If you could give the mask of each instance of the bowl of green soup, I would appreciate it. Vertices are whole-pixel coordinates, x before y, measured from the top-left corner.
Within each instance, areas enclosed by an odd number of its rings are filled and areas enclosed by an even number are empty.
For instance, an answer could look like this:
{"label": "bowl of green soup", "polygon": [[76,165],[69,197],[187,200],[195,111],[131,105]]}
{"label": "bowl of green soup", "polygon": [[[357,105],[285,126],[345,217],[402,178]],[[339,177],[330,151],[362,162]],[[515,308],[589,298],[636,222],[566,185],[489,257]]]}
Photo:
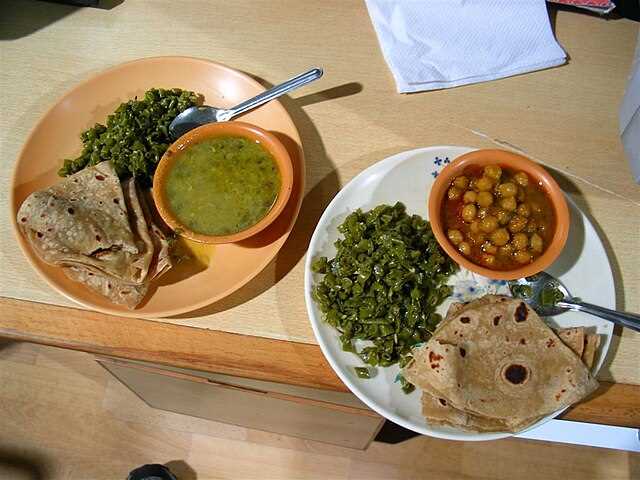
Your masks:
{"label": "bowl of green soup", "polygon": [[202,126],[187,133],[169,147],[157,167],[153,182],[153,197],[157,208],[164,221],[179,235],[204,243],[228,243],[240,241],[256,234],[272,223],[283,210],[291,194],[293,183],[293,171],[290,155],[276,136],[256,126],[242,122],[222,122]]}

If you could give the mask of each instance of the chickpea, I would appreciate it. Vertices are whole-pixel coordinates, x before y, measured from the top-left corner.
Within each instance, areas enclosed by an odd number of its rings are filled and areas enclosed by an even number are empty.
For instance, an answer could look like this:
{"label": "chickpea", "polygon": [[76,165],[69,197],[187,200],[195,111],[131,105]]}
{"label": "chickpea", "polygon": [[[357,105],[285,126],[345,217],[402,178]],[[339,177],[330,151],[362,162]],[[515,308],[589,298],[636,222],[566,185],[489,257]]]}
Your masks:
{"label": "chickpea", "polygon": [[463,201],[465,204],[470,203],[475,203],[477,199],[477,195],[478,195],[475,191],[471,190],[469,190],[464,193],[463,197]]}
{"label": "chickpea", "polygon": [[467,256],[471,254],[471,247],[469,243],[464,241],[457,245],[459,251],[464,255]]}
{"label": "chickpea", "polygon": [[498,220],[499,225],[504,225],[508,224],[508,223],[512,217],[511,213],[508,212],[502,209],[500,209],[496,211],[495,215]]}
{"label": "chickpea", "polygon": [[529,242],[530,240],[530,246],[532,251],[537,253],[541,253],[543,249],[543,241],[541,237],[536,233],[535,233],[530,237]]}
{"label": "chickpea", "polygon": [[508,228],[511,232],[515,233],[520,232],[526,228],[527,224],[527,219],[518,215],[514,217],[509,221]]}
{"label": "chickpea", "polygon": [[495,266],[496,260],[495,256],[491,254],[484,253],[481,257],[481,260],[484,265],[488,267],[492,267]]}
{"label": "chickpea", "polygon": [[500,196],[504,198],[511,197],[515,197],[517,193],[517,189],[516,185],[511,182],[506,182],[498,186],[498,192]]}
{"label": "chickpea", "polygon": [[517,191],[516,200],[519,202],[524,202],[526,199],[526,197],[524,189],[520,187],[517,187]]}
{"label": "chickpea", "polygon": [[480,225],[478,220],[473,220],[470,224],[470,232],[475,234],[476,233],[480,232]]}
{"label": "chickpea", "polygon": [[494,180],[494,181],[498,181],[500,179],[502,172],[502,168],[498,165],[487,165],[484,169],[484,175]]}
{"label": "chickpea", "polygon": [[488,207],[488,208],[490,215],[497,216],[497,213],[502,210],[498,205],[492,205]]}
{"label": "chickpea", "polygon": [[498,255],[508,257],[512,255],[514,251],[512,244],[507,244],[498,248]]}
{"label": "chickpea", "polygon": [[462,208],[461,215],[463,220],[468,223],[472,222],[476,216],[477,212],[477,208],[475,204],[467,204]]}
{"label": "chickpea", "polygon": [[511,212],[516,210],[517,206],[517,204],[515,198],[511,197],[506,197],[508,198],[502,198],[500,201],[500,205],[504,210],[509,211]]}
{"label": "chickpea", "polygon": [[538,222],[533,218],[532,218],[528,220],[525,230],[528,233],[533,233],[537,231],[538,227]]}
{"label": "chickpea", "polygon": [[477,203],[482,207],[486,207],[491,206],[494,200],[493,196],[490,192],[484,191],[483,191],[477,194]]}
{"label": "chickpea", "polygon": [[479,232],[477,233],[468,235],[468,238],[471,243],[475,245],[482,245],[486,238],[486,236],[483,232]]}
{"label": "chickpea", "polygon": [[490,242],[489,241],[485,241],[482,245],[481,249],[482,249],[483,252],[488,253],[494,255],[497,253],[497,247]]}
{"label": "chickpea", "polygon": [[522,250],[515,252],[514,257],[515,261],[521,264],[523,264],[530,263],[532,258],[531,254],[529,252]]}
{"label": "chickpea", "polygon": [[454,179],[453,184],[456,187],[462,190],[468,189],[467,188],[469,184],[469,179],[465,176],[459,176]]}
{"label": "chickpea", "polygon": [[463,234],[457,229],[449,229],[447,233],[447,235],[452,244],[457,245],[461,243],[464,239]]}
{"label": "chickpea", "polygon": [[478,218],[482,219],[489,215],[489,210],[487,207],[483,207],[479,209],[477,214]]}
{"label": "chickpea", "polygon": [[503,246],[507,244],[510,240],[510,236],[506,228],[499,228],[490,234],[490,238],[492,243],[498,246]]}
{"label": "chickpea", "polygon": [[517,207],[516,212],[517,214],[523,217],[528,217],[531,215],[531,211],[530,206],[526,203],[522,203]]}
{"label": "chickpea", "polygon": [[449,188],[448,193],[448,199],[451,200],[456,200],[460,198],[462,194],[462,191],[458,188],[454,186]]}
{"label": "chickpea", "polygon": [[512,243],[512,245],[515,250],[522,250],[526,249],[529,242],[527,236],[523,233],[518,233],[513,236]]}
{"label": "chickpea", "polygon": [[482,177],[476,181],[476,188],[480,191],[487,191],[491,190],[492,186],[492,182],[490,178],[489,178],[485,176]]}
{"label": "chickpea", "polygon": [[524,172],[520,171],[522,172],[517,172],[513,177],[513,179],[516,183],[522,187],[526,187],[528,185],[529,181],[528,175]]}
{"label": "chickpea", "polygon": [[498,228],[498,221],[496,217],[490,215],[486,215],[480,222],[480,230],[486,233],[491,233]]}
{"label": "chickpea", "polygon": [[470,181],[469,180],[469,184],[468,188],[471,190],[477,191],[477,187],[476,184],[478,179],[476,177],[472,177]]}

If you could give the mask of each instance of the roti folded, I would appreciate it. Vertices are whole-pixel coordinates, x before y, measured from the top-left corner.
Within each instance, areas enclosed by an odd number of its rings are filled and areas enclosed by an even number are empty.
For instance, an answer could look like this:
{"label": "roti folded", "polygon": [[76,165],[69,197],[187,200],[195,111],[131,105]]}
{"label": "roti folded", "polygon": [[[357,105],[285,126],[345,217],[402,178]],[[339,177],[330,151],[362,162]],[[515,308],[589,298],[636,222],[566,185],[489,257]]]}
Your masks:
{"label": "roti folded", "polygon": [[592,368],[595,362],[596,354],[601,340],[600,335],[596,334],[589,334],[584,337],[584,350],[582,354],[582,359],[586,366],[590,369]]}
{"label": "roti folded", "polygon": [[414,350],[414,359],[403,371],[406,379],[437,398],[446,399],[447,403],[467,414],[496,419],[506,427],[499,430],[519,430],[536,419],[579,400],[595,389],[597,384],[579,357],[560,341],[556,335],[524,302],[505,297],[492,296],[478,303],[471,302],[453,316],[449,316],[424,346]]}
{"label": "roti folded", "polygon": [[[434,396],[423,390],[421,399],[423,416],[432,424],[446,425],[472,431],[481,431],[488,432],[509,430],[509,426],[504,421],[493,418],[485,417],[461,410],[454,407],[444,398]],[[584,327],[557,329],[557,335],[576,355],[581,356],[584,346]],[[458,304],[453,304],[447,315],[447,319],[462,311]],[[540,417],[524,420],[522,428],[537,421]]]}
{"label": "roti folded", "polygon": [[558,336],[562,341],[566,345],[580,358],[583,353],[585,345],[585,333],[583,327],[575,327],[571,328],[567,328],[559,329],[556,332]]}
{"label": "roti folded", "polygon": [[159,227],[153,223],[149,207],[133,179],[121,183],[110,162],[103,162],[79,172],[42,191],[34,192],[22,204],[17,215],[18,225],[34,250],[44,262],[61,267],[68,277],[83,284],[117,304],[124,304],[131,308],[135,307],[147,292],[149,281],[163,273],[171,267],[168,240]]}

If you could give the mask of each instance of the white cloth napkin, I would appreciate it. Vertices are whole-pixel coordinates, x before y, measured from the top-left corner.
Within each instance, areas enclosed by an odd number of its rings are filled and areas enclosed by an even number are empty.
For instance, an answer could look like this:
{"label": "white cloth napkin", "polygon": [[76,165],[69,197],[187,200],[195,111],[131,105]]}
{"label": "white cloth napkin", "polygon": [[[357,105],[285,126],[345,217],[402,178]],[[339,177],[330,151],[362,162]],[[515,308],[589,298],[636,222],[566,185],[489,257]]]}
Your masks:
{"label": "white cloth napkin", "polygon": [[439,89],[486,81],[560,65],[566,61],[566,55],[553,36],[547,11],[545,0],[366,0],[366,4],[381,46],[383,55],[393,74],[400,93]]}

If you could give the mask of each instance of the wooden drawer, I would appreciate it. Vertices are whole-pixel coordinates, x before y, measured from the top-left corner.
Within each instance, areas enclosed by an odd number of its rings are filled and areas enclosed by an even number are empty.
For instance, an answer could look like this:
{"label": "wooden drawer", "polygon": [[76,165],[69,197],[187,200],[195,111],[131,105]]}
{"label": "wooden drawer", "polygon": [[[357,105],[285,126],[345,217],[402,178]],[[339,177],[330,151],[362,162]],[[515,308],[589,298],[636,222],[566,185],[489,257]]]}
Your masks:
{"label": "wooden drawer", "polygon": [[383,419],[363,405],[350,394],[296,387],[212,374],[194,374],[167,368],[101,358],[99,363],[152,407],[226,423],[314,440],[352,448],[365,449],[373,439],[383,424]]}

